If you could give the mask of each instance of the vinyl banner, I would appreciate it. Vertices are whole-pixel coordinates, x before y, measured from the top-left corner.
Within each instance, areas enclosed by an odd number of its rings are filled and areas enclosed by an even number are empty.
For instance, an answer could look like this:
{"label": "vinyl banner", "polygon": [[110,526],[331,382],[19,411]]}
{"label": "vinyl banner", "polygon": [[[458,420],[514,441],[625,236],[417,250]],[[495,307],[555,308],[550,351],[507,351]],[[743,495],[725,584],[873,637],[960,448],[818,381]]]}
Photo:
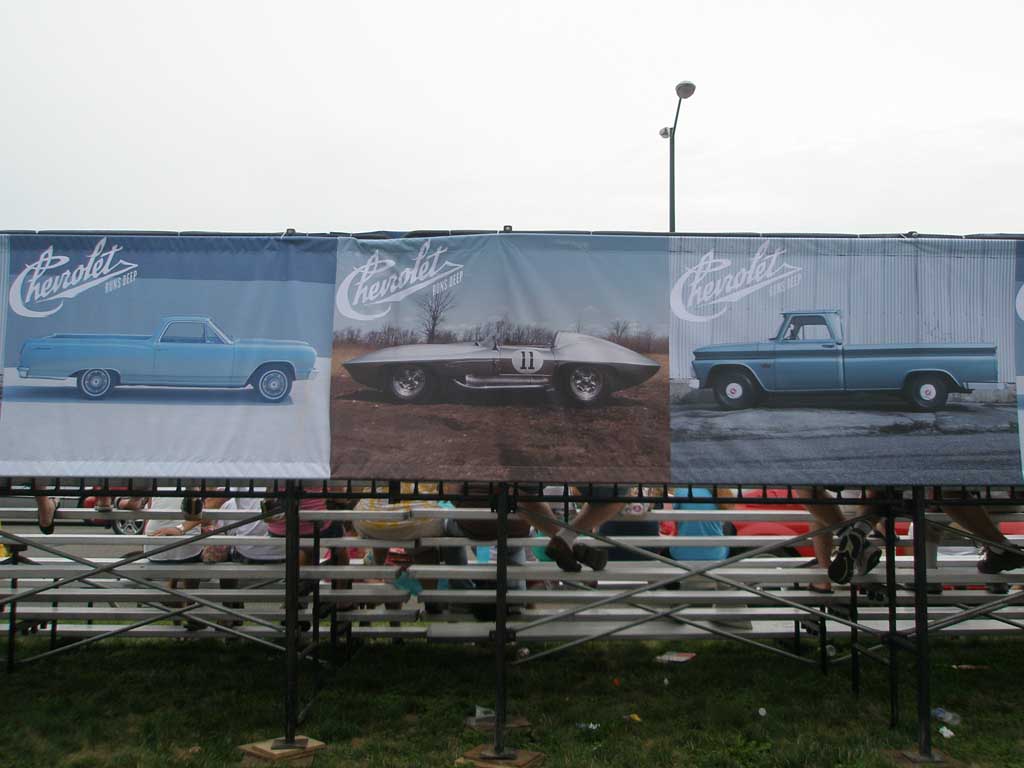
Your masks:
{"label": "vinyl banner", "polygon": [[123,235],[0,235],[7,312],[3,329],[3,386],[0,413],[0,476],[323,478],[329,473],[329,428],[328,407],[335,241],[331,238],[127,236]]}
{"label": "vinyl banner", "polygon": [[[1017,406],[1018,426],[1024,411],[1024,358],[1024,240],[1019,240],[1014,243],[1015,247],[1015,282],[1014,305],[1015,346],[1016,400]],[[1024,463],[1024,437],[1020,437],[1021,456]]]}
{"label": "vinyl banner", "polygon": [[1017,384],[1024,375],[1024,242],[1010,239],[611,235],[502,233],[437,237],[83,235],[0,235],[0,351],[0,476],[535,481],[613,483],[856,485],[1014,484],[1022,481]]}
{"label": "vinyl banner", "polygon": [[969,239],[685,237],[671,240],[672,477],[674,481],[817,484],[932,484],[1017,483],[1021,478],[1014,352],[1014,241]]}
{"label": "vinyl banner", "polygon": [[668,239],[663,237],[505,234],[426,239],[372,240],[344,239],[339,244],[331,393],[333,432],[331,465],[333,476],[438,479],[613,481],[664,480],[669,460],[668,425]]}

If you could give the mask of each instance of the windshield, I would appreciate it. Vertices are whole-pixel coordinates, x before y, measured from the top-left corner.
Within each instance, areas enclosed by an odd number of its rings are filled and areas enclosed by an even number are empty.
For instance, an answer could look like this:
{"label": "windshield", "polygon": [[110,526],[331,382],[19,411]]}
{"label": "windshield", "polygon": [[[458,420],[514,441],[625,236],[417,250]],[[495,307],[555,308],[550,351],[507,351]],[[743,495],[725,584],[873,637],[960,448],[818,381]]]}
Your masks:
{"label": "windshield", "polygon": [[211,320],[209,320],[209,326],[222,338],[225,343],[233,343],[234,339],[226,333],[220,328]]}

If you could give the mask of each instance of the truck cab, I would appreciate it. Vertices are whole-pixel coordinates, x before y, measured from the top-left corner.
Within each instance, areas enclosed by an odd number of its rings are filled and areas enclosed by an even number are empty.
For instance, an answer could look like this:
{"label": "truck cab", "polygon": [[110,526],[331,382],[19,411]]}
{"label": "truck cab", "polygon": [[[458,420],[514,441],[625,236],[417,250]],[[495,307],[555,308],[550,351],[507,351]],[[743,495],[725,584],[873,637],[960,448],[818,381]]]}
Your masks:
{"label": "truck cab", "polygon": [[815,310],[813,311],[785,312],[777,333],[771,340],[775,346],[774,389],[791,391],[806,390],[822,391],[841,390],[845,388],[842,347],[843,337],[840,313],[836,310]]}

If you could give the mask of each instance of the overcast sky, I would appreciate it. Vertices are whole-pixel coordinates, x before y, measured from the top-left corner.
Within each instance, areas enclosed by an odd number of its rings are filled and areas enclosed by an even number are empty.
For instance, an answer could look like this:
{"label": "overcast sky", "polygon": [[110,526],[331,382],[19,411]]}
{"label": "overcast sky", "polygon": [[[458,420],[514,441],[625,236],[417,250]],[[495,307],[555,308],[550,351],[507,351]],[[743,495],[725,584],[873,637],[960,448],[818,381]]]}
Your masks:
{"label": "overcast sky", "polygon": [[4,107],[0,130],[0,228],[101,228],[246,231],[465,228],[667,230],[668,144],[657,131],[673,119],[676,81],[694,80],[697,93],[684,103],[677,138],[677,228],[683,231],[1024,232],[1020,190],[1024,172],[1024,69],[1021,51],[1024,5],[1019,2],[642,2],[215,2],[167,3],[0,0],[0,83]]}

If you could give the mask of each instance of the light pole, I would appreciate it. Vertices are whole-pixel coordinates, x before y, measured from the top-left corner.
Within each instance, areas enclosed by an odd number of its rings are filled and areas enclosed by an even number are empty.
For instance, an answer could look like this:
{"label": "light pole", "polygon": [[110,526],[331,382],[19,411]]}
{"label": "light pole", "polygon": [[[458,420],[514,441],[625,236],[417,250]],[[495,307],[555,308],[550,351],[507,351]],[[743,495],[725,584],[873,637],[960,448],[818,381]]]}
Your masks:
{"label": "light pole", "polygon": [[674,156],[675,134],[682,100],[691,97],[695,90],[695,83],[688,81],[683,81],[674,86],[678,98],[675,118],[671,128],[666,127],[661,129],[660,134],[663,138],[668,138],[670,143],[669,194],[669,232],[675,232],[675,163]]}

